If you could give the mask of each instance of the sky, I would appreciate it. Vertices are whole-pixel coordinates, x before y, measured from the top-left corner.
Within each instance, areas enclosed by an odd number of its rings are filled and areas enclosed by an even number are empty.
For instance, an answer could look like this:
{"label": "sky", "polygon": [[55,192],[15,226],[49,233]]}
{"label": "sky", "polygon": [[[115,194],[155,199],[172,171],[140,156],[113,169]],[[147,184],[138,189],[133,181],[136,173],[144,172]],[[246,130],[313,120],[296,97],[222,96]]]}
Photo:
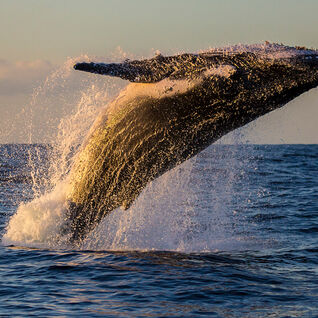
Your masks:
{"label": "sky", "polygon": [[[34,103],[34,96],[47,77],[63,65],[67,59],[84,55],[102,57],[112,57],[118,51],[137,57],[150,57],[157,49],[163,54],[172,54],[180,52],[193,52],[211,47],[215,47],[240,43],[259,43],[265,41],[318,48],[318,0],[195,0],[89,0],[0,0],[0,38],[1,42],[0,61],[0,143],[19,142],[28,142],[26,130],[26,117],[29,112],[40,114],[31,124],[34,130],[32,141],[43,142],[43,123],[51,122],[56,126],[60,118],[72,110],[72,103],[64,103],[69,105],[69,110],[61,109],[61,97],[54,103],[56,92],[51,93]],[[318,143],[318,93],[316,89],[293,101],[289,105],[258,120],[244,129],[241,134],[241,142],[268,143]],[[49,112],[36,105],[48,99],[51,108]],[[71,89],[76,90],[76,86],[68,84]],[[51,133],[51,128],[46,130],[46,135]]]}

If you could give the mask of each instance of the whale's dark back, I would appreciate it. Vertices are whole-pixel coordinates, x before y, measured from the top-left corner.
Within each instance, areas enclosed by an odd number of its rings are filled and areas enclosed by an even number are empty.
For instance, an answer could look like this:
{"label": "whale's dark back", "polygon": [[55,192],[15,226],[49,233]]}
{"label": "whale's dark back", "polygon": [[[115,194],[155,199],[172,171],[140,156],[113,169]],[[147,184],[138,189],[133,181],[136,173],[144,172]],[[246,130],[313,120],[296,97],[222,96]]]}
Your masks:
{"label": "whale's dark back", "polygon": [[186,54],[173,57],[164,57],[160,56],[150,60],[126,62],[122,64],[96,64],[84,63],[76,65],[77,69],[121,77],[136,82],[149,82],[155,84],[133,84],[137,85],[152,85],[152,89],[166,78],[177,82],[183,80],[190,85],[185,90],[176,90],[173,85],[160,96],[144,93],[137,94],[121,102],[117,101],[115,110],[109,114],[103,122],[98,124],[88,138],[71,171],[72,190],[69,194],[69,216],[73,241],[81,240],[108,213],[121,206],[127,209],[148,183],[172,168],[193,156],[227,133],[250,122],[258,117],[286,104],[287,102],[318,84],[318,73],[314,53],[309,60],[304,56],[276,60],[263,58],[251,53],[224,54],[215,53],[196,55]]}

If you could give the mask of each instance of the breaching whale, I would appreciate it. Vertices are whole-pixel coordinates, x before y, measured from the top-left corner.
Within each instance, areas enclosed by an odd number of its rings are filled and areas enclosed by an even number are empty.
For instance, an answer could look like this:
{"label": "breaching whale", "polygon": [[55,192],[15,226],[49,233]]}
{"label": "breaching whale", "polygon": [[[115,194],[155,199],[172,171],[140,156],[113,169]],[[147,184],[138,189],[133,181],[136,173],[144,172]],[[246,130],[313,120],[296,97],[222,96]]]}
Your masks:
{"label": "breaching whale", "polygon": [[78,63],[73,67],[77,70],[118,77],[132,82],[106,109],[98,118],[77,155],[70,173],[70,190],[68,194],[68,207],[67,216],[72,243],[80,241],[102,220],[105,215],[119,207],[127,208],[131,205],[148,183],[186,160],[194,156],[227,133],[248,123],[265,114],[282,106],[299,95],[318,85],[318,51],[304,48],[265,43],[264,45],[236,46],[225,49],[216,49],[196,54],[181,54],[167,57],[158,55],[150,59],[131,61],[127,60],[122,63]]}

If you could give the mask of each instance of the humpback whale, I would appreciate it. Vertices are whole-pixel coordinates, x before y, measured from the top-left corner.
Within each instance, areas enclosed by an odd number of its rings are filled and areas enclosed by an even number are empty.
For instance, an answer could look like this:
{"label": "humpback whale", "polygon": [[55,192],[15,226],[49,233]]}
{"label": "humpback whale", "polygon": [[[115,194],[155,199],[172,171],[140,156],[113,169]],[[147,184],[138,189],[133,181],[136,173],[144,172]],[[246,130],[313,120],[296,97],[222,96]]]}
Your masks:
{"label": "humpback whale", "polygon": [[68,194],[68,209],[67,213],[71,242],[78,243],[109,213],[119,207],[126,209],[131,205],[148,183],[188,159],[194,156],[227,133],[248,123],[263,115],[284,105],[299,95],[318,85],[318,51],[304,48],[265,43],[261,45],[241,46],[210,50],[202,53],[167,56],[158,55],[149,59],[126,61],[122,63],[77,63],[73,69],[99,74],[118,77],[132,82],[98,117],[75,159],[70,172],[70,190]]}

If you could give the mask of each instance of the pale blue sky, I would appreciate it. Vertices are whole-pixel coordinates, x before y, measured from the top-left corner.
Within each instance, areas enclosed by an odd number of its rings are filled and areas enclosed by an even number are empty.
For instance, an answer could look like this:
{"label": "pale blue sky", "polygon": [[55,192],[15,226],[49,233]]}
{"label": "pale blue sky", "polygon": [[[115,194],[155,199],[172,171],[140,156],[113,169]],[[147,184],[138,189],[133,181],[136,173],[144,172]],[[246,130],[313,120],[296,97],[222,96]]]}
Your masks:
{"label": "pale blue sky", "polygon": [[[25,106],[34,87],[38,85],[54,67],[63,63],[66,58],[86,54],[97,56],[109,56],[119,45],[124,51],[137,56],[148,56],[153,49],[158,49],[164,54],[170,54],[182,51],[195,51],[214,46],[242,43],[258,43],[266,40],[292,45],[302,45],[318,48],[318,0],[312,0],[190,0],[74,0],[0,0],[0,38],[1,42],[0,61],[0,127],[3,121],[9,122],[20,109]],[[6,128],[0,128],[0,142],[20,140],[11,126],[12,133]],[[315,98],[309,98],[312,107],[307,106],[306,112],[316,116],[317,103]],[[311,140],[318,142],[318,130],[311,132],[304,132],[305,140],[311,134]],[[297,111],[293,117],[300,117]]]}
{"label": "pale blue sky", "polygon": [[317,24],[318,0],[310,0],[179,0],[49,0],[1,0],[0,21],[1,57],[12,60],[19,59],[45,59],[62,62],[66,57],[86,53],[102,55],[119,45],[125,50],[138,53],[154,48],[164,51],[183,50],[190,51],[227,44],[259,42],[265,40],[318,47],[318,33]]}

